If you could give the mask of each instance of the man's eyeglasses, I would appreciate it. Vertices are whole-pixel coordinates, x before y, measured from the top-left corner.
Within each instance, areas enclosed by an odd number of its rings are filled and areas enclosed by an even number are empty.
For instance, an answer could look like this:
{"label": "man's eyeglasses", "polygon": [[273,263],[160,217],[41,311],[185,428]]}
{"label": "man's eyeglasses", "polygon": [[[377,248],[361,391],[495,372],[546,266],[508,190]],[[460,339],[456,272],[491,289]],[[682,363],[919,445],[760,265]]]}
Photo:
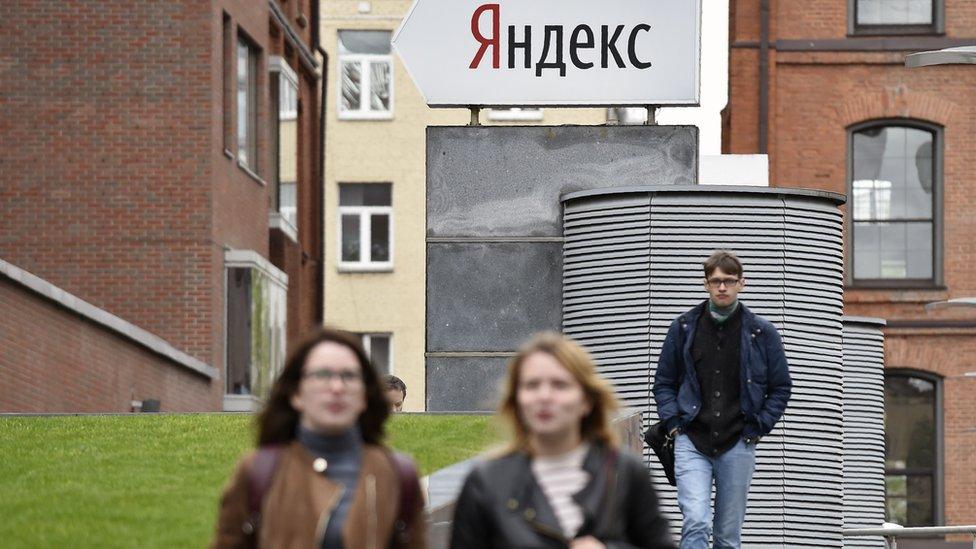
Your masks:
{"label": "man's eyeglasses", "polygon": [[724,285],[727,287],[731,287],[739,283],[740,279],[736,278],[712,278],[707,280],[708,285],[713,288],[718,288]]}
{"label": "man's eyeglasses", "polygon": [[343,385],[347,386],[353,384],[362,380],[362,376],[360,372],[346,370],[342,371],[334,371],[326,369],[319,369],[303,373],[303,378],[316,380],[321,382],[328,383],[337,378],[341,380]]}

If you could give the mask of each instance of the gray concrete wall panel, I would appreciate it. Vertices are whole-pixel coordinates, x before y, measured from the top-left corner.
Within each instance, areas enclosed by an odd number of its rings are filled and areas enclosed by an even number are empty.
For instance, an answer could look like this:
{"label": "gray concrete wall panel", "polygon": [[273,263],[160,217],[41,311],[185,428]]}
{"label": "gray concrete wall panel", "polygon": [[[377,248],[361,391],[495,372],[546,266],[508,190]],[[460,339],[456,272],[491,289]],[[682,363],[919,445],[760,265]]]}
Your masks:
{"label": "gray concrete wall panel", "polygon": [[564,193],[586,189],[638,185],[688,185],[696,183],[698,163],[697,151],[698,131],[694,126],[532,126],[528,127],[427,127],[427,235],[433,237],[458,236],[561,236],[559,196]]}
{"label": "gray concrete wall panel", "polygon": [[510,357],[489,356],[473,357],[452,357],[436,356],[427,358],[427,411],[492,411],[497,409],[500,387]]}
{"label": "gray concrete wall panel", "polygon": [[543,330],[559,330],[561,321],[559,304],[562,292],[562,244],[557,242],[541,243],[519,243],[454,242],[428,244],[427,259],[427,352],[498,352],[513,351],[532,333]]}

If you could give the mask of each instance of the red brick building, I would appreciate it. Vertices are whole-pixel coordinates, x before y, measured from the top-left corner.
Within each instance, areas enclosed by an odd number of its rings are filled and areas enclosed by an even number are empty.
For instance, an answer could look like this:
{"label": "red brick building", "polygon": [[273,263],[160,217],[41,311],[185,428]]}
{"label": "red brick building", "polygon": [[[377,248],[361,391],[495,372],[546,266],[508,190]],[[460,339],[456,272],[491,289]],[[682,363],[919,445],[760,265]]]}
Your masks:
{"label": "red brick building", "polygon": [[845,243],[846,269],[845,314],[886,318],[886,462],[888,519],[908,526],[976,524],[976,398],[976,310],[961,308],[925,309],[927,303],[976,295],[973,263],[976,258],[976,178],[976,67],[963,65],[905,69],[906,53],[976,43],[976,3],[962,0],[730,0],[730,98],[723,116],[723,150],[728,153],[769,153],[771,185],[815,188],[847,194]]}
{"label": "red brick building", "polygon": [[[0,39],[0,258],[11,268],[0,276],[0,303],[19,312],[15,324],[0,324],[0,411],[128,411],[132,399],[158,398],[164,411],[251,408],[293,339],[322,320],[322,208],[321,53],[318,48],[318,3],[311,0],[121,1],[16,0],[4,3]],[[66,309],[64,303],[15,282],[9,276],[19,268],[62,293],[93,307],[89,315]],[[49,395],[51,383],[71,384],[84,377],[88,386],[76,388],[97,396],[77,401]],[[125,334],[130,329],[143,330],[183,357],[176,362]],[[92,314],[114,316],[129,324],[123,330],[92,330]],[[73,345],[103,349],[85,359],[57,354]],[[52,363],[61,363],[58,377],[39,375]],[[145,383],[114,383],[111,371]],[[181,378],[178,383],[161,383],[168,375]]]}

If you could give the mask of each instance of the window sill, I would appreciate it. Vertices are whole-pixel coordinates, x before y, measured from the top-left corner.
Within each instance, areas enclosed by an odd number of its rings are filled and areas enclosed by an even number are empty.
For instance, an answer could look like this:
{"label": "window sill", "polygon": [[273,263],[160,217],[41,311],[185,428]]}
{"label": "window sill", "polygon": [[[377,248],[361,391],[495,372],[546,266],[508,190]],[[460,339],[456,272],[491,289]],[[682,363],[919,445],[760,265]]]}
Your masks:
{"label": "window sill", "polygon": [[362,264],[363,263],[351,264],[338,264],[337,269],[339,273],[388,273],[393,272],[393,265],[391,261],[390,263]]}
{"label": "window sill", "polygon": [[338,119],[346,121],[388,121],[393,120],[394,116],[392,111],[386,112],[346,112],[338,112]]}
{"label": "window sill", "polygon": [[231,160],[235,160],[235,156],[229,149],[225,148],[224,147],[223,152],[224,156]]}
{"label": "window sill", "polygon": [[933,26],[927,25],[880,25],[875,27],[870,26],[866,27],[855,28],[852,32],[848,33],[848,38],[889,36],[945,36],[945,31],[936,30]]}
{"label": "window sill", "polygon": [[873,285],[869,286],[865,285],[847,285],[845,289],[845,302],[853,303],[926,303],[948,299],[948,290],[944,286],[904,287]]}
{"label": "window sill", "polygon": [[281,215],[280,212],[271,211],[269,214],[269,228],[278,230],[295,243],[298,244],[298,237],[297,228],[286,218]]}
{"label": "window sill", "polygon": [[238,161],[238,167],[246,174],[252,179],[261,185],[267,187],[267,182],[256,173],[252,171],[249,167],[242,162]]}

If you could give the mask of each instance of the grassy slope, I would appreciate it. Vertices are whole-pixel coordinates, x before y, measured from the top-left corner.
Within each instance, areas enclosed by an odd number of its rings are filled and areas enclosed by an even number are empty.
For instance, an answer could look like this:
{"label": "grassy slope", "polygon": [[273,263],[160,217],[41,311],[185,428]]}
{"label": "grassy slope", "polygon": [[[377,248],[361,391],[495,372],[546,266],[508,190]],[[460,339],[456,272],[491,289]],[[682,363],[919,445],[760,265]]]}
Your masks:
{"label": "grassy slope", "polygon": [[[252,438],[250,415],[175,415],[171,416],[116,416],[0,418],[0,527],[0,538],[4,547],[202,547],[208,542],[213,524],[219,492],[239,456],[250,447]],[[391,446],[415,456],[424,474],[482,451],[496,439],[489,416],[396,416],[389,428]]]}

